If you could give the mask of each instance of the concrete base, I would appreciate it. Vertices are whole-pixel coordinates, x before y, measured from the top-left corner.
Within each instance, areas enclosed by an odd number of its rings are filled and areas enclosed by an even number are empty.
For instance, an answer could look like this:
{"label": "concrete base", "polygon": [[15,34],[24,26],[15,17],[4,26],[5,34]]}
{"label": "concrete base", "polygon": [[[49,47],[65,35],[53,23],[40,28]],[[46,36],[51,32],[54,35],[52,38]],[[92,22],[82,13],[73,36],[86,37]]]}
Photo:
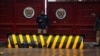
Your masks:
{"label": "concrete base", "polygon": [[90,48],[99,46],[99,44],[95,42],[84,42],[85,49],[86,48]]}

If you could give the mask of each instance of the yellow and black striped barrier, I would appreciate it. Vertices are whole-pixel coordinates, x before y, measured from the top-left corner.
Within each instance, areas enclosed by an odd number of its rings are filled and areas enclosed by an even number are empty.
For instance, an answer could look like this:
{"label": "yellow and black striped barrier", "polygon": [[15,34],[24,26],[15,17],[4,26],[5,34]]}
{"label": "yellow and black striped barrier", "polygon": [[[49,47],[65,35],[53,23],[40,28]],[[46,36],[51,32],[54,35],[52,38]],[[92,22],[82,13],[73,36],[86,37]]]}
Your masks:
{"label": "yellow and black striped barrier", "polygon": [[83,39],[84,36],[82,35],[68,35],[54,34],[45,34],[47,35],[43,34],[9,34],[8,37],[8,48],[37,48],[35,47],[41,48],[45,48],[43,47],[50,48],[64,48],[79,49],[83,49],[84,46]]}

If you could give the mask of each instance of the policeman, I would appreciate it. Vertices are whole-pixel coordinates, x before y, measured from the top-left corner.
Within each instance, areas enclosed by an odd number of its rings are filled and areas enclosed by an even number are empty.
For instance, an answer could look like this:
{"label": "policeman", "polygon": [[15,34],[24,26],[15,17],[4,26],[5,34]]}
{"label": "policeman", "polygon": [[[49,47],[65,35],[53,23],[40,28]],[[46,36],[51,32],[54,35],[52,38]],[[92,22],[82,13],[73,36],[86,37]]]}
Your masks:
{"label": "policeman", "polygon": [[100,44],[100,15],[97,15],[95,26],[96,32],[96,41],[99,46]]}
{"label": "policeman", "polygon": [[43,10],[40,15],[37,17],[36,21],[38,24],[38,33],[40,34],[41,33],[46,34],[47,32],[48,24],[49,24],[48,20],[48,16],[46,15],[45,14]]}

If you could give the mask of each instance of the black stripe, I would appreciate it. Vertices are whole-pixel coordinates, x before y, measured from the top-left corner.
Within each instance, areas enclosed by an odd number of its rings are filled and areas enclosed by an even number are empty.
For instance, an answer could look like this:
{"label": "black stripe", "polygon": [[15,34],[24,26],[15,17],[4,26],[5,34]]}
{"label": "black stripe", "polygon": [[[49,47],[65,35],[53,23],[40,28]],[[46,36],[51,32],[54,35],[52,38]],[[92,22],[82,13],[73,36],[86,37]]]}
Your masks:
{"label": "black stripe", "polygon": [[63,44],[62,48],[66,48],[66,47],[68,40],[69,36],[67,34]]}
{"label": "black stripe", "polygon": [[56,35],[52,35],[52,38],[48,47],[49,48],[53,47],[52,46]]}
{"label": "black stripe", "polygon": [[62,36],[64,35],[59,35],[58,40],[57,40],[55,48],[59,48],[60,43],[62,39]]}
{"label": "black stripe", "polygon": [[40,35],[36,35],[38,43],[38,47],[41,48],[42,48],[41,40],[40,39]]}
{"label": "black stripe", "polygon": [[24,48],[28,48],[29,47],[28,44],[27,40],[26,35],[23,35],[23,44],[22,44]]}
{"label": "black stripe", "polygon": [[81,44],[82,38],[84,37],[80,36],[78,41],[76,49],[80,49],[79,48]]}
{"label": "black stripe", "polygon": [[18,40],[19,45],[18,43],[19,48],[24,48],[26,46],[24,46],[26,42],[24,39],[25,37],[22,35],[23,42],[21,44],[21,40],[19,35],[17,35],[17,37],[19,41]]}
{"label": "black stripe", "polygon": [[47,35],[44,35],[44,43],[45,43],[44,47],[47,47],[47,43],[46,43],[49,36],[50,35],[45,34]]}
{"label": "black stripe", "polygon": [[20,47],[21,44],[19,36],[20,35],[16,35],[16,39],[18,47],[20,48],[21,46]]}
{"label": "black stripe", "polygon": [[30,35],[30,42],[31,40],[30,45],[31,46],[34,48],[36,48],[36,46],[37,46],[35,41],[33,39],[33,35]]}
{"label": "black stripe", "polygon": [[11,44],[11,47],[14,48],[15,48],[14,42],[12,38],[12,35],[8,35],[10,36],[8,37]]}
{"label": "black stripe", "polygon": [[72,48],[75,41],[76,36],[72,36],[72,38],[69,48]]}

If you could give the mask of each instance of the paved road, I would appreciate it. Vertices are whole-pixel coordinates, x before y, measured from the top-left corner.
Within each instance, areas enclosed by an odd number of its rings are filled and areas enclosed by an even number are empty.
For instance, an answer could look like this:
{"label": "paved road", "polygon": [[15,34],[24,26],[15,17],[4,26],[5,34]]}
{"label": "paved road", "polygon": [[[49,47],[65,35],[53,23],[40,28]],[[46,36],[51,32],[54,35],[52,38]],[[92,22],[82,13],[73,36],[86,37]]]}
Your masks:
{"label": "paved road", "polygon": [[1,55],[0,56],[100,56],[100,48],[90,48],[82,50],[77,49],[71,50],[73,49],[52,49],[42,48],[44,49],[38,48],[17,48],[19,49],[13,48],[10,49],[6,48],[0,48],[0,52],[1,52],[5,53]]}

